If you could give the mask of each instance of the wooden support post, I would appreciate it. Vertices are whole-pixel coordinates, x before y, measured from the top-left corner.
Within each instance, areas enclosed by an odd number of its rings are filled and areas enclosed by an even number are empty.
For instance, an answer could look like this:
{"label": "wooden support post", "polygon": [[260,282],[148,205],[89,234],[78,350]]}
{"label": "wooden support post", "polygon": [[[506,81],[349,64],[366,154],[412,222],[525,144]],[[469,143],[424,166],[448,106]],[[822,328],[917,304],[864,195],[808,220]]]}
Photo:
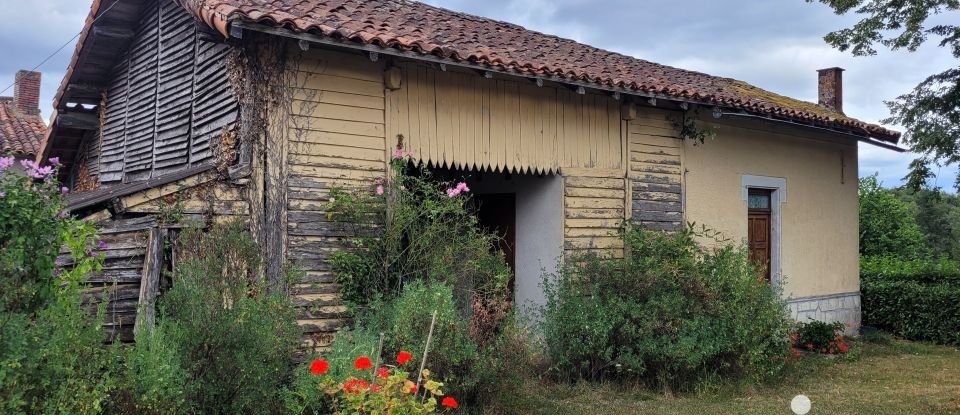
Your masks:
{"label": "wooden support post", "polygon": [[158,292],[160,275],[163,264],[163,248],[167,233],[166,229],[155,228],[150,229],[140,286],[138,306],[138,315],[134,325],[134,335],[144,329],[151,330],[155,323],[156,305],[156,297]]}

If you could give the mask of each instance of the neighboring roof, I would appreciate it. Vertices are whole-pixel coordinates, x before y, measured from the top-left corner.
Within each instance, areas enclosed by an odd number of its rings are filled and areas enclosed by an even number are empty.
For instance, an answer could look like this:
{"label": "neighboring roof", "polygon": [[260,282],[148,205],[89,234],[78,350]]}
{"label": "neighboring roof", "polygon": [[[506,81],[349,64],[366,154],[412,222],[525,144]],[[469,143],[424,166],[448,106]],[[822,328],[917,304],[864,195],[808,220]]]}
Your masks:
{"label": "neighboring roof", "polygon": [[245,20],[301,33],[306,32],[359,43],[394,49],[540,76],[554,76],[683,100],[697,101],[772,117],[821,125],[896,143],[900,133],[854,119],[811,103],[778,95],[739,81],[671,67],[585,45],[574,41],[525,29],[520,26],[405,0],[177,0],[202,20],[225,36],[229,35],[229,25],[235,20]]}
{"label": "neighboring roof", "polygon": [[0,156],[10,153],[21,156],[32,156],[37,153],[41,140],[45,137],[46,127],[41,116],[37,115],[20,114],[14,110],[13,97],[0,97]]}

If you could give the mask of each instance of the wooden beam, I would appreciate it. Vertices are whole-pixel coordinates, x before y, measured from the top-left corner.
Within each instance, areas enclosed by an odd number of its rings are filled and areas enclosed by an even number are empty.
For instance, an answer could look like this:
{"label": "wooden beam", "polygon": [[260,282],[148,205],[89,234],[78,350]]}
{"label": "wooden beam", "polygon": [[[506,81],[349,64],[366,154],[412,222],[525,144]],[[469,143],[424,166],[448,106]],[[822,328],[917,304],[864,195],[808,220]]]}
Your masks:
{"label": "wooden beam", "polygon": [[155,323],[156,311],[156,299],[159,287],[160,274],[163,267],[163,248],[167,233],[167,229],[150,228],[149,235],[140,285],[137,318],[134,325],[134,335],[143,330],[151,330]]}
{"label": "wooden beam", "polygon": [[71,95],[95,96],[99,97],[105,88],[104,86],[92,84],[69,84],[66,88],[66,92]]}
{"label": "wooden beam", "polygon": [[115,26],[94,26],[92,29],[93,35],[97,38],[107,38],[120,40],[134,38],[135,33],[132,29]]}
{"label": "wooden beam", "polygon": [[96,114],[88,113],[59,113],[56,118],[57,126],[65,128],[70,128],[84,130],[96,130],[100,128],[99,118]]}

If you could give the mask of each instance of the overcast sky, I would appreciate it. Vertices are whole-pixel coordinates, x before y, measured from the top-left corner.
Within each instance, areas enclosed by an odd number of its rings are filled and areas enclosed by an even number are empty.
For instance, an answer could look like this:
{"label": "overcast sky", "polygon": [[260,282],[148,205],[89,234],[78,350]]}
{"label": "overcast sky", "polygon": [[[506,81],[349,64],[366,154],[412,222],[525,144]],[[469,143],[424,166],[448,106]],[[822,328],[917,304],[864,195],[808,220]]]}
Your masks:
{"label": "overcast sky", "polygon": [[[660,63],[741,80],[784,95],[816,102],[816,69],[834,66],[844,67],[844,106],[846,114],[866,121],[878,122],[889,114],[883,102],[908,91],[927,76],[957,64],[947,52],[930,44],[915,53],[881,51],[878,56],[856,58],[832,49],[822,41],[823,34],[856,23],[856,16],[836,16],[825,6],[800,0],[739,0],[735,2],[710,0],[605,0],[427,0],[430,4],[519,24],[531,29],[570,38],[585,43]],[[0,16],[5,17],[0,29],[0,90],[12,83],[15,70],[32,68],[58,47],[78,33],[89,10],[90,0],[0,0]],[[878,171],[885,185],[900,185],[912,156],[860,144],[860,175],[868,175]],[[72,43],[38,69],[43,72],[42,111],[45,117],[51,113],[51,101],[75,47]],[[956,175],[956,167],[944,167],[939,173],[938,185],[950,189]],[[0,95],[12,95],[12,89]],[[955,15],[940,18],[957,19]]]}

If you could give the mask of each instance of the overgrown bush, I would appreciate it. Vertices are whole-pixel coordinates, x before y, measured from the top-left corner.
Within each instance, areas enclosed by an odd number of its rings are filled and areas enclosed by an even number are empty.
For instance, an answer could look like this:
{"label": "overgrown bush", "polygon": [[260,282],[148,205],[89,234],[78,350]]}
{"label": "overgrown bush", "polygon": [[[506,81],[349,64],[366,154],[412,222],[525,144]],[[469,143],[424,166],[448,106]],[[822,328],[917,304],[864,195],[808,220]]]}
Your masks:
{"label": "overgrown bush", "polygon": [[693,227],[674,233],[648,231],[628,224],[621,230],[626,246],[626,258],[601,258],[592,253],[569,259],[557,275],[547,277],[545,283],[547,301],[543,311],[544,336],[556,375],[563,378],[598,380],[616,378],[637,379],[667,387],[687,387],[716,376],[745,376],[761,378],[777,373],[789,352],[790,325],[785,306],[776,289],[758,280],[758,269],[749,260],[746,248],[729,246],[708,250],[697,244]]}
{"label": "overgrown bush", "polygon": [[849,347],[846,343],[843,333],[844,329],[844,324],[840,322],[829,323],[815,320],[808,322],[798,322],[796,332],[793,337],[794,346],[799,349],[826,354],[844,354],[849,351]]}
{"label": "overgrown bush", "polygon": [[[0,413],[11,414],[96,414],[103,409],[115,380],[116,348],[104,346],[105,335],[102,330],[102,313],[95,313],[97,304],[84,305],[79,287],[90,272],[100,270],[103,257],[97,250],[103,248],[92,227],[67,216],[64,211],[63,190],[53,180],[58,164],[54,158],[47,167],[25,161],[22,169],[13,170],[13,157],[0,157]],[[70,253],[59,254],[64,245]]]}
{"label": "overgrown bush", "polygon": [[124,399],[118,400],[133,407],[115,409],[118,413],[166,412],[218,414],[270,414],[280,412],[284,406],[285,389],[292,378],[293,359],[300,335],[293,306],[287,293],[280,289],[268,292],[262,275],[258,274],[260,259],[257,246],[239,222],[226,225],[215,225],[208,233],[193,229],[180,236],[184,255],[175,272],[173,286],[159,301],[158,323],[152,333],[139,336],[130,360]]}
{"label": "overgrown bush", "polygon": [[376,300],[389,300],[398,296],[406,283],[418,280],[444,283],[455,288],[458,306],[467,308],[474,294],[505,302],[510,271],[500,252],[490,249],[495,246],[496,236],[483,231],[475,215],[468,209],[469,189],[464,183],[450,183],[437,179],[425,167],[413,167],[404,153],[399,149],[391,163],[390,178],[374,180],[369,188],[352,191],[332,189],[327,207],[330,216],[351,237],[348,243],[350,249],[339,250],[330,258],[344,299],[357,310]]}
{"label": "overgrown bush", "polygon": [[483,231],[470,207],[470,188],[463,182],[449,182],[433,175],[427,168],[413,166],[404,152],[398,149],[391,163],[391,175],[386,179],[372,182],[369,188],[352,191],[333,189],[327,208],[330,216],[350,236],[349,248],[333,254],[331,262],[343,295],[358,321],[352,332],[340,332],[329,357],[334,374],[340,365],[338,352],[358,349],[357,341],[366,342],[371,348],[377,337],[370,333],[385,333],[385,352],[394,353],[401,349],[422,351],[434,310],[438,311],[437,322],[428,363],[439,380],[465,401],[474,401],[481,389],[493,389],[482,382],[496,382],[496,376],[483,371],[498,365],[480,363],[484,347],[496,341],[511,310],[508,287],[511,271],[497,245],[497,236]]}

